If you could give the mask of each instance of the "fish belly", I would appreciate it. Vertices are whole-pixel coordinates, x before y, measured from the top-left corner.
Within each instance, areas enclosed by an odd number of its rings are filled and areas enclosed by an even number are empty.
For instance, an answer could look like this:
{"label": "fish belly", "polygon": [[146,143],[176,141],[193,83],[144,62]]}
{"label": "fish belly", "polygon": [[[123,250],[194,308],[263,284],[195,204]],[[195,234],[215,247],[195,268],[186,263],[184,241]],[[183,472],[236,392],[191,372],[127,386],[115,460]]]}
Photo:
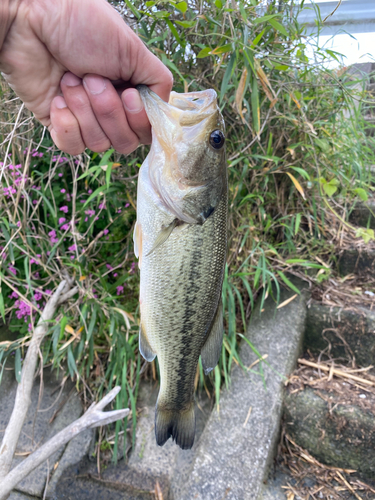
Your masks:
{"label": "fish belly", "polygon": [[[157,355],[160,369],[161,383],[156,412],[156,434],[158,443],[163,444],[171,435],[183,449],[191,447],[194,439],[194,381],[198,360],[210,329],[220,300],[226,253],[227,211],[227,193],[225,192],[216,210],[203,225],[192,225],[186,224],[176,227],[166,241],[148,255],[161,229],[169,225],[175,217],[163,209],[149,182],[148,175],[148,164],[146,160],[141,169],[138,184],[137,217],[138,249],[141,266],[140,301],[141,319],[141,328],[153,353]],[[182,422],[179,430],[176,421],[179,417],[187,422]],[[160,430],[158,437],[158,425]]]}

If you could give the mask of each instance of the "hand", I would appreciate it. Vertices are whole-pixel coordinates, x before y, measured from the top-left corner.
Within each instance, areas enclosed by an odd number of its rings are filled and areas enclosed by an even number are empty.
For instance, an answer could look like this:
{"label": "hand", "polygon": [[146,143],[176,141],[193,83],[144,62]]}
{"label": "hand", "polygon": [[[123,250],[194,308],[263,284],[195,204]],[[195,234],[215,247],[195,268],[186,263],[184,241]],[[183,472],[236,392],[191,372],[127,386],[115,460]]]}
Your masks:
{"label": "hand", "polygon": [[[73,155],[82,153],[86,147],[97,152],[105,151],[112,145],[119,153],[128,154],[136,148],[140,142],[146,144],[151,142],[150,125],[138,92],[133,86],[141,83],[147,85],[162,98],[167,101],[172,87],[172,76],[168,69],[151,53],[121,18],[119,14],[104,0],[13,0],[17,5],[15,16],[5,37],[0,53],[0,68],[8,82],[27,107],[48,128],[55,143],[62,150]],[[121,87],[121,92],[115,89]]]}

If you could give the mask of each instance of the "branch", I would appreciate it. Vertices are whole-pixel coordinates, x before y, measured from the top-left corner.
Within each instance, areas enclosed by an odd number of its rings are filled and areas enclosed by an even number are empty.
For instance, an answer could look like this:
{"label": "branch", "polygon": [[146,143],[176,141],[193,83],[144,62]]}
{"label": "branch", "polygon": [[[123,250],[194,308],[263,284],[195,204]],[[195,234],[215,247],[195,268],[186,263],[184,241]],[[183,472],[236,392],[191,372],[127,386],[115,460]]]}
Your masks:
{"label": "branch", "polygon": [[10,472],[1,482],[0,500],[5,500],[14,487],[23,479],[62,446],[68,442],[81,432],[89,428],[93,428],[111,423],[126,417],[131,410],[126,409],[104,412],[101,410],[114,399],[121,389],[118,385],[113,389],[99,402],[90,406],[84,415],[54,436],[42,446],[30,455]]}
{"label": "branch", "polygon": [[11,417],[4,434],[0,449],[0,485],[10,470],[15,451],[19,438],[31,401],[31,392],[34,380],[40,346],[41,343],[48,330],[49,323],[53,318],[58,307],[62,303],[62,299],[71,296],[69,292],[73,284],[72,279],[68,279],[61,282],[55,292],[47,302],[32,336],[22,369],[21,377],[21,381],[17,388],[15,402]]}

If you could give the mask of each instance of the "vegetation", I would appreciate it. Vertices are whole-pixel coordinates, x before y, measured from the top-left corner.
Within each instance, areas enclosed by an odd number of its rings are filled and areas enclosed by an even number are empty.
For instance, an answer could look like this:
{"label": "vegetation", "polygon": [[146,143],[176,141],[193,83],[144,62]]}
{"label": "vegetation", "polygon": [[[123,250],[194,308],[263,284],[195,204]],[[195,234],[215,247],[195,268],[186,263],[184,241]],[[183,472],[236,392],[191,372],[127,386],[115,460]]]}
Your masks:
{"label": "vegetation", "polygon": [[[230,184],[229,249],[223,292],[226,327],[222,358],[213,375],[205,379],[201,369],[198,384],[216,389],[217,399],[222,381],[229,382],[228,374],[233,362],[240,363],[237,346],[257,296],[264,298],[274,289],[278,300],[279,281],[298,291],[287,277],[296,266],[305,270],[318,269],[316,280],[325,280],[330,274],[329,261],[335,257],[335,243],[341,230],[354,231],[344,220],[347,212],[358,199],[366,201],[371,189],[369,165],[374,164],[374,139],[366,133],[362,107],[367,98],[358,81],[347,70],[328,70],[326,64],[340,55],[314,46],[316,64],[312,64],[307,55],[315,42],[307,36],[296,20],[300,7],[290,0],[270,0],[263,8],[258,0],[201,2],[125,0],[113,3],[146,44],[173,71],[177,93],[215,88],[226,121],[227,153]],[[78,296],[61,310],[44,343],[43,362],[67,368],[69,374],[93,400],[118,383],[123,388],[116,400],[116,408],[130,406],[132,410],[132,439],[135,435],[136,403],[141,370],[147,376],[157,377],[157,364],[146,365],[138,352],[138,271],[133,252],[132,231],[136,216],[135,209],[137,174],[149,148],[142,147],[128,157],[120,157],[112,150],[102,155],[90,152],[71,158],[56,150],[47,132],[34,121],[3,82],[1,89],[2,155],[0,202],[1,316],[14,335],[0,343],[0,364],[11,355],[19,374],[24,350],[46,299],[67,273],[77,279],[80,289]],[[363,230],[357,236],[369,241],[375,237],[372,230]],[[116,423],[116,435],[127,424]]]}

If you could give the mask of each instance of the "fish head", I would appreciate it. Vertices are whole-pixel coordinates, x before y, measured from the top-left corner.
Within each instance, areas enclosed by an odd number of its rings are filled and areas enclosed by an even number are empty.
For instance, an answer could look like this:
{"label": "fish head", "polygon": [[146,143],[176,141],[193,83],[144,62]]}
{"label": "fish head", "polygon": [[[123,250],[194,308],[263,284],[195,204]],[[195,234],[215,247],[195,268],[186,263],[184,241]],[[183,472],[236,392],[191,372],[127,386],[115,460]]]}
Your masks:
{"label": "fish head", "polygon": [[211,89],[199,92],[181,93],[172,92],[168,103],[165,102],[147,87],[142,85],[137,87],[139,91],[152,127],[152,143],[149,163],[150,179],[162,204],[180,220],[189,223],[202,223],[212,214],[219,202],[227,183],[227,170],[225,156],[225,130],[224,121],[217,103],[216,92]]}

